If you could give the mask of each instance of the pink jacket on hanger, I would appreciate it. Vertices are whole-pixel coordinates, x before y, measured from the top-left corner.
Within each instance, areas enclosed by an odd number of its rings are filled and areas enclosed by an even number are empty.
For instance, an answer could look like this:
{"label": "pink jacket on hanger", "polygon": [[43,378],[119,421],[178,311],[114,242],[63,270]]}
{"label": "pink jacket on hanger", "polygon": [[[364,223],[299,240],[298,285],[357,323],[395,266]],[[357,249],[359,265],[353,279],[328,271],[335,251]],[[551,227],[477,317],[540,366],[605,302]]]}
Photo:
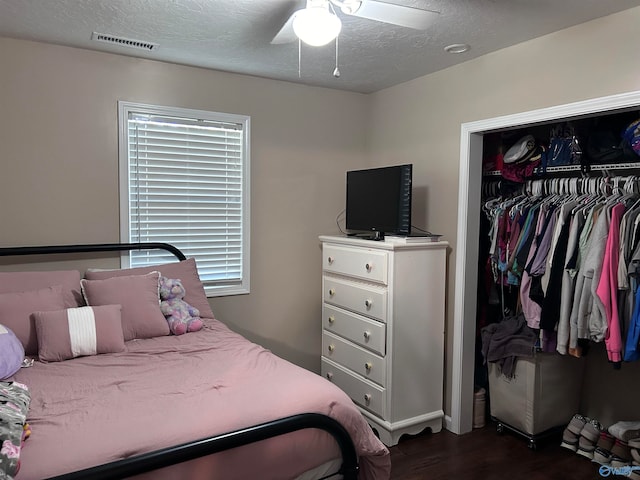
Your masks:
{"label": "pink jacket on hanger", "polygon": [[620,203],[613,207],[604,255],[601,274],[596,291],[598,297],[604,306],[607,329],[605,337],[608,359],[612,362],[622,362],[622,342],[619,316],[617,303],[618,281],[617,275],[619,258],[620,230],[620,222],[625,209],[624,204]]}

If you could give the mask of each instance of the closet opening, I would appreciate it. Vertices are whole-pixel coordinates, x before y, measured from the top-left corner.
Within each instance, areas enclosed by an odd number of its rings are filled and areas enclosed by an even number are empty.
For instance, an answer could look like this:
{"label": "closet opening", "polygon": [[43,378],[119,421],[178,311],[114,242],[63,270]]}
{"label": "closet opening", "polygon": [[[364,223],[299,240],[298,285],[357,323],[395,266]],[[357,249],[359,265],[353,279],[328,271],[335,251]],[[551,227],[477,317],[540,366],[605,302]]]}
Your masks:
{"label": "closet opening", "polygon": [[473,409],[478,274],[481,195],[483,171],[482,167],[483,147],[485,136],[502,132],[547,126],[562,121],[579,121],[640,109],[640,91],[605,97],[506,116],[462,124],[461,130],[457,239],[455,277],[453,343],[451,355],[451,415],[445,418],[445,425],[448,430],[460,434],[472,431]]}

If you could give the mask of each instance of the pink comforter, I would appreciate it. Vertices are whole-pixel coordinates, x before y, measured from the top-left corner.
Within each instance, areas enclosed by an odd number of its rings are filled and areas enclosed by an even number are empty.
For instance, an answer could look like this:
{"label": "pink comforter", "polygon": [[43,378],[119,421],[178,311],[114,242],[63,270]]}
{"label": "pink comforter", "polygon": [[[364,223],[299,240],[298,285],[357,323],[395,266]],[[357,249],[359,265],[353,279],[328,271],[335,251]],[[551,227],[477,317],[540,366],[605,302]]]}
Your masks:
{"label": "pink comforter", "polygon": [[[22,451],[21,468],[16,480],[34,480],[61,474],[257,424],[298,413],[315,412],[331,416],[345,427],[354,441],[359,458],[360,478],[376,480],[390,478],[390,459],[388,450],[373,434],[369,426],[346,394],[322,377],[287,362],[230,330],[219,321],[208,321],[201,332],[128,342],[126,352],[86,357],[50,364],[35,363],[33,367],[21,370],[16,376],[17,380],[29,386],[32,398],[28,420],[33,432]],[[208,459],[207,469],[208,478],[239,479],[281,479],[294,478],[304,472],[339,456],[339,450],[327,432],[309,429],[216,454]],[[196,477],[195,473],[182,470],[181,478]]]}

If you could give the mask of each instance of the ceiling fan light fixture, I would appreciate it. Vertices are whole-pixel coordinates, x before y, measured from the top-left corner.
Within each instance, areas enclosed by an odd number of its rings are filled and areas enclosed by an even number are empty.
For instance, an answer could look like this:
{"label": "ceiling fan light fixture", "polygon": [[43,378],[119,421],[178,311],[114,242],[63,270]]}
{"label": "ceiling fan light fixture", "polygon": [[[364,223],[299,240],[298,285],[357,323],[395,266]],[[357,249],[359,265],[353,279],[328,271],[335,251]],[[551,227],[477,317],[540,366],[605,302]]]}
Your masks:
{"label": "ceiling fan light fixture", "polygon": [[298,38],[305,43],[312,46],[323,46],[331,42],[339,35],[342,25],[340,19],[334,14],[324,7],[308,7],[296,13],[293,23],[293,29]]}

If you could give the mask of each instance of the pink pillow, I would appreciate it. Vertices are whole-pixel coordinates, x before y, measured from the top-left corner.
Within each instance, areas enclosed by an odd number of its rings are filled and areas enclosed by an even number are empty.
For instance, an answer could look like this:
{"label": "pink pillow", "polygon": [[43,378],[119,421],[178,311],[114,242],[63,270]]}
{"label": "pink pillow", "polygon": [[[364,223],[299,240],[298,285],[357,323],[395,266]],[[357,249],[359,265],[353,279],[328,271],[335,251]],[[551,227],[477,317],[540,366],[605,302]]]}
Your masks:
{"label": "pink pillow", "polygon": [[158,288],[160,273],[156,271],[145,275],[126,276],[109,278],[102,280],[81,280],[82,290],[87,304],[91,306],[118,304],[122,306],[122,327],[125,341],[136,339],[149,338],[170,334],[168,323],[160,310]]}
{"label": "pink pillow", "polygon": [[62,287],[58,285],[53,287],[46,288],[38,290],[0,294],[0,323],[11,329],[21,342],[24,347],[26,355],[36,355],[38,351],[37,338],[33,320],[29,316],[36,311],[44,311],[64,309],[65,304],[62,292]]}
{"label": "pink pillow", "polygon": [[82,307],[62,310],[32,313],[37,334],[39,359],[43,362],[56,362],[82,356],[119,352],[124,351],[125,346],[121,318],[121,305],[104,305],[92,307]]}
{"label": "pink pillow", "polygon": [[133,268],[131,269],[94,271],[90,270],[85,273],[85,278],[90,280],[103,279],[119,276],[141,275],[154,271],[158,271],[164,276],[168,278],[180,279],[186,291],[184,301],[198,309],[202,318],[215,318],[207,299],[204,287],[197,272],[197,268],[195,259],[191,258],[183,261],[154,266]]}
{"label": "pink pillow", "polygon": [[80,288],[80,280],[81,276],[79,271],[69,270],[63,271],[50,271],[0,272],[0,293],[10,293],[37,290],[58,285],[62,286],[63,293],[66,307],[75,307],[83,305],[83,300]]}

